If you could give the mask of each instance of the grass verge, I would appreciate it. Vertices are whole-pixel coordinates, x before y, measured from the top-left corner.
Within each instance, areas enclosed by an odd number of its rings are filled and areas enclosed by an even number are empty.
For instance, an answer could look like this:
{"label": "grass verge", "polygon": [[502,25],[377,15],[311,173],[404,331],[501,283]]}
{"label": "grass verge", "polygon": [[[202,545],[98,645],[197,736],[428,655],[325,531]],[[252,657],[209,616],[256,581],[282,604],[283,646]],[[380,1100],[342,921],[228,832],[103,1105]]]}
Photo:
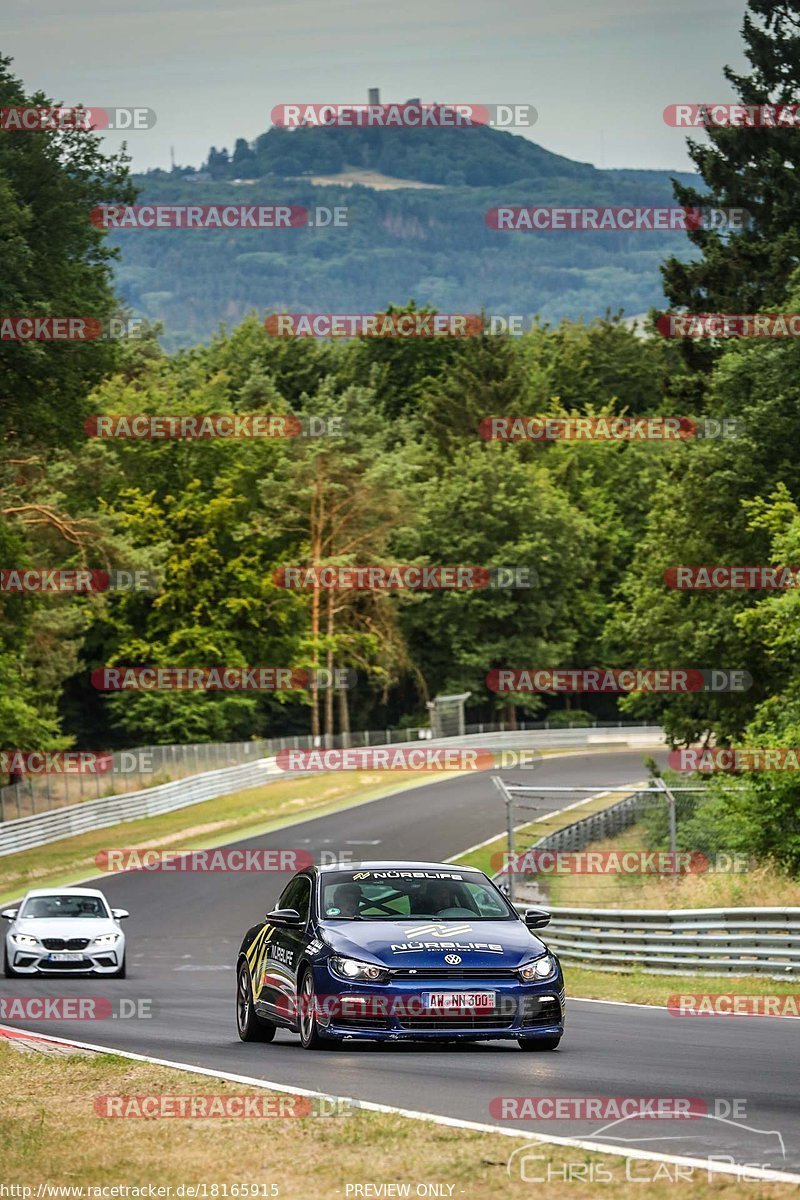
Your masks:
{"label": "grass verge", "polygon": [[699,994],[755,996],[768,995],[772,996],[799,995],[800,989],[797,980],[779,980],[762,976],[721,976],[694,974],[668,975],[647,974],[637,970],[627,973],[596,971],[577,966],[563,965],[567,996],[589,999],[614,1000],[634,1003],[666,1006],[670,997],[682,994]]}
{"label": "grass verge", "polygon": [[[761,864],[749,870],[715,870],[671,876],[660,874],[554,874],[539,878],[552,905],[558,907],[683,909],[725,907],[800,907],[800,881],[782,874],[769,864]],[[648,851],[647,832],[643,823],[637,823],[616,837],[592,842],[587,849],[594,853]],[[725,856],[732,864],[734,856]]]}
{"label": "grass verge", "polygon": [[[287,1200],[313,1196],[318,1200],[344,1200],[348,1196],[382,1194],[364,1185],[409,1184],[407,1195],[418,1195],[418,1184],[444,1185],[441,1191],[428,1194],[491,1200],[531,1200],[531,1182],[507,1174],[508,1157],[521,1145],[539,1156],[527,1171],[563,1179],[565,1171],[578,1172],[573,1182],[550,1185],[572,1200],[593,1200],[597,1193],[592,1177],[615,1183],[613,1194],[631,1200],[641,1196],[641,1184],[627,1178],[624,1158],[452,1128],[393,1115],[357,1110],[346,1116],[287,1118],[127,1119],[98,1116],[94,1105],[99,1096],[270,1096],[264,1090],[104,1054],[54,1056],[13,1051],[0,1038],[0,1073],[4,1080],[4,1111],[0,1119],[4,1183],[36,1189],[40,1183],[75,1188],[125,1186],[147,1189],[149,1184],[176,1189],[183,1185],[207,1188],[194,1196],[232,1196],[277,1195]],[[690,1184],[692,1200],[743,1200],[754,1195],[753,1184],[718,1175],[711,1178],[699,1167],[682,1181]],[[692,1170],[661,1163],[631,1162],[630,1172],[649,1180],[648,1200],[673,1200],[675,1180],[669,1172]],[[757,1183],[759,1200],[782,1200],[796,1194],[796,1184]]]}

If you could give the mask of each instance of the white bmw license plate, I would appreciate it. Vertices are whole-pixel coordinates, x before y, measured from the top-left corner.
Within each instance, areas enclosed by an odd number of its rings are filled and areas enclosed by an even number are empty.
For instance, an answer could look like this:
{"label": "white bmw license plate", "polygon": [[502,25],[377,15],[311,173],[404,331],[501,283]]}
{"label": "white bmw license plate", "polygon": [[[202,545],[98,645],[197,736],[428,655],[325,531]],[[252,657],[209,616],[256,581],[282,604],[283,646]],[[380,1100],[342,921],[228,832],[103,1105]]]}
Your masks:
{"label": "white bmw license plate", "polygon": [[479,992],[432,992],[424,994],[424,1003],[427,1008],[454,1012],[463,1011],[489,1011],[495,1007],[495,992],[483,991]]}
{"label": "white bmw license plate", "polygon": [[69,952],[53,952],[49,954],[49,961],[54,962],[71,962],[82,961],[84,957],[83,953]]}

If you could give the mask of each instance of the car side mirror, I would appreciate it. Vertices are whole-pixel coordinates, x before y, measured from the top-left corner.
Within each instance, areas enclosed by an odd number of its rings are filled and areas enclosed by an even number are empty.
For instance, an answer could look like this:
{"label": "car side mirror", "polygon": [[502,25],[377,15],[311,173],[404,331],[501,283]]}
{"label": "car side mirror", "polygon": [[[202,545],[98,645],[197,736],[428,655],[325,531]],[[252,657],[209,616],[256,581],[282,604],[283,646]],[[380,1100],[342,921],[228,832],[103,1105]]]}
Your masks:
{"label": "car side mirror", "polygon": [[272,910],[266,914],[266,920],[270,923],[277,926],[293,928],[298,928],[303,926],[304,922],[300,916],[299,912],[294,909],[289,908],[285,909],[276,909]]}
{"label": "car side mirror", "polygon": [[129,911],[121,908],[112,908],[111,912],[114,919],[119,920],[129,918],[130,914]]}
{"label": "car side mirror", "polygon": [[545,927],[551,922],[551,914],[545,910],[536,908],[529,908],[525,910],[524,922],[529,929],[536,929]]}
{"label": "car side mirror", "polygon": [[19,909],[7,909],[2,911],[2,917],[9,921],[13,921],[16,917],[18,913]]}

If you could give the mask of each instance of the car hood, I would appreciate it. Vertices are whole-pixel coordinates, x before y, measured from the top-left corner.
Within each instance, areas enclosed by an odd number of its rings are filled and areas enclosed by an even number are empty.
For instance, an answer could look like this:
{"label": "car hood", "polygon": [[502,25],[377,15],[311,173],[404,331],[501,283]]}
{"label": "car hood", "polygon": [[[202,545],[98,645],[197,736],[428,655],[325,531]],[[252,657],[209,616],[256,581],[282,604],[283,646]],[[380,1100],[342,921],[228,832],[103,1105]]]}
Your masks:
{"label": "car hood", "polygon": [[119,928],[111,918],[65,918],[61,917],[50,920],[46,918],[27,918],[17,919],[12,926],[13,932],[43,938],[93,938],[114,932],[119,933]]}
{"label": "car hood", "polygon": [[464,967],[514,967],[545,952],[546,946],[520,921],[471,921],[467,919],[439,922],[432,920],[410,918],[402,921],[355,921],[323,922],[320,927],[325,939],[337,953],[392,967],[448,966],[445,955],[457,955]]}

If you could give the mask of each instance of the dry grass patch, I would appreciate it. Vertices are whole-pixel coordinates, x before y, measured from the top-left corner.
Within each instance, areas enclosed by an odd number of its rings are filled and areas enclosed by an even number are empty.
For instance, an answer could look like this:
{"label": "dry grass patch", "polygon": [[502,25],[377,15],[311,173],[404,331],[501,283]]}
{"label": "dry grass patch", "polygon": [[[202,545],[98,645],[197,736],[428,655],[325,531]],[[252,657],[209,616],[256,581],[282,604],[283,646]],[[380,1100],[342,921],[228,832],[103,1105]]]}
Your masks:
{"label": "dry grass patch", "polygon": [[[348,1184],[408,1183],[412,1197],[419,1183],[452,1185],[452,1197],[479,1200],[531,1200],[533,1184],[508,1176],[507,1161],[521,1140],[439,1126],[394,1115],[357,1111],[348,1116],[271,1119],[112,1119],[96,1115],[95,1098],[105,1094],[145,1095],[266,1095],[263,1090],[106,1055],[51,1057],[14,1054],[0,1039],[0,1060],[4,1105],[0,1121],[4,1183],[36,1187],[41,1183],[82,1186],[207,1184],[210,1198],[213,1185],[251,1185],[264,1184],[263,1196],[274,1183],[284,1200],[346,1200]],[[615,1182],[608,1195],[641,1200],[641,1184],[625,1181],[625,1159],[543,1144],[535,1147],[537,1173],[571,1164],[587,1173],[603,1168]],[[699,1170],[696,1183],[684,1183],[682,1193],[694,1200],[786,1200],[797,1192],[794,1184],[752,1184],[717,1175],[710,1184]],[[635,1171],[661,1172],[661,1179],[648,1185],[647,1200],[675,1200],[674,1180],[664,1178],[664,1164],[638,1164]],[[596,1200],[597,1184],[576,1182],[549,1185],[546,1194],[577,1200]]]}

